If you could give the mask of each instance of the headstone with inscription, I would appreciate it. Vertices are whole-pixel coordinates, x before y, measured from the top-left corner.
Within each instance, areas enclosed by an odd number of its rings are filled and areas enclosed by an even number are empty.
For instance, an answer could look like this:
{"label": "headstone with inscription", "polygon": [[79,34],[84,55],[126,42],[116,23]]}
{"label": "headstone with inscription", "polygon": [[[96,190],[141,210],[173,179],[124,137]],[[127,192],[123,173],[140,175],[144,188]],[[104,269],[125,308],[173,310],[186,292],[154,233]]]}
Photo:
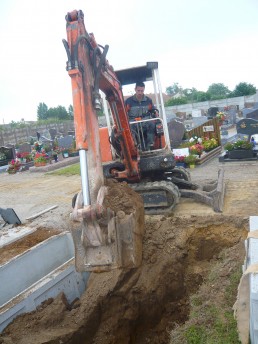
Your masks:
{"label": "headstone with inscription", "polygon": [[258,120],[253,119],[249,118],[246,118],[241,120],[236,124],[236,129],[238,134],[241,134],[248,135],[250,139],[251,135],[258,134]]}

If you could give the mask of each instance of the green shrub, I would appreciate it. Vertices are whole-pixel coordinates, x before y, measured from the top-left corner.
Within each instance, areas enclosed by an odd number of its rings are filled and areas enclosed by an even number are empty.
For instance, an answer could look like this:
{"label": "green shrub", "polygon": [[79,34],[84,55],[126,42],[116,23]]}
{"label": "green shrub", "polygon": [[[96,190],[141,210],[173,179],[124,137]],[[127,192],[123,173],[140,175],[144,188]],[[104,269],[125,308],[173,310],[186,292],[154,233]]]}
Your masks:
{"label": "green shrub", "polygon": [[239,140],[235,141],[237,142],[231,143],[227,143],[224,145],[224,149],[228,151],[232,151],[234,149],[245,149],[249,150],[252,149],[252,144],[246,140],[239,139]]}

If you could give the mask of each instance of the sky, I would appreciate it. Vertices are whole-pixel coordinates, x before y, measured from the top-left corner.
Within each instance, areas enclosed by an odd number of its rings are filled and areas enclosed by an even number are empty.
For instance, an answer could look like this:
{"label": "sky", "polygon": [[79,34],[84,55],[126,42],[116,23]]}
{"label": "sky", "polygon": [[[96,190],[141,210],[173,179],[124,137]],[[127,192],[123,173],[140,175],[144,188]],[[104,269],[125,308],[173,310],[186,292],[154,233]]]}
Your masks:
{"label": "sky", "polygon": [[[97,43],[103,46],[109,44],[109,49],[107,58],[115,70],[144,65],[149,61],[158,61],[160,78],[163,92],[170,86],[177,82],[183,88],[195,88],[200,91],[206,91],[211,83],[222,83],[232,91],[239,82],[251,83],[258,88],[257,36],[258,32],[258,0],[140,0],[104,0],[95,1],[76,0],[0,0],[0,19],[0,60],[1,64],[0,81],[0,124],[21,121],[37,120],[37,106],[42,102],[49,107],[63,106],[68,108],[72,101],[71,82],[66,70],[66,54],[61,40],[66,38],[66,28],[65,15],[75,9],[83,11],[86,30],[94,33]],[[124,89],[124,94],[133,94],[133,85]]]}

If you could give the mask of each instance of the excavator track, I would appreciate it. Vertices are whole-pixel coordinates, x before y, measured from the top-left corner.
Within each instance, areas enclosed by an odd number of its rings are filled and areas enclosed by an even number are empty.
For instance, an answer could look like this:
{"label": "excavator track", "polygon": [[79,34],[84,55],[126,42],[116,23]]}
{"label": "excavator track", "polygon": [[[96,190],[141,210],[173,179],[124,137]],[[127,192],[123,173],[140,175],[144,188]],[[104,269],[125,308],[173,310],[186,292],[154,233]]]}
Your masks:
{"label": "excavator track", "polygon": [[170,181],[157,181],[153,182],[147,182],[136,184],[130,184],[131,188],[142,196],[144,202],[145,214],[150,215],[155,215],[168,213],[178,204],[180,197],[180,193],[178,187]]}
{"label": "excavator track", "polygon": [[191,180],[191,176],[189,172],[186,168],[182,167],[175,167],[169,172],[165,172],[165,176],[166,174],[169,178],[170,176],[185,180],[190,182]]}

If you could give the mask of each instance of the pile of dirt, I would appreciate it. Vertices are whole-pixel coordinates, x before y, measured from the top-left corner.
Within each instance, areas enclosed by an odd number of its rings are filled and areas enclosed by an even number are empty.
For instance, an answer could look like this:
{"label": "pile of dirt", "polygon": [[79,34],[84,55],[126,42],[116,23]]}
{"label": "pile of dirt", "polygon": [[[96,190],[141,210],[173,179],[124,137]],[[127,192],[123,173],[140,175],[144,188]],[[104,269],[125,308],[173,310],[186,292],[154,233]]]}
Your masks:
{"label": "pile of dirt", "polygon": [[130,214],[138,209],[142,209],[142,216],[144,215],[143,212],[144,211],[143,206],[143,202],[141,196],[135,192],[130,188],[126,182],[119,183],[116,180],[108,179],[106,181],[106,185],[108,188],[108,193],[105,197],[104,202],[104,206],[112,209],[116,214],[118,211],[122,211],[126,214]]}
{"label": "pile of dirt", "polygon": [[[175,217],[155,216],[145,216],[145,234],[143,242],[143,261],[141,267],[128,270],[116,270],[99,274],[92,273],[86,290],[80,300],[75,301],[72,305],[68,305],[63,294],[54,300],[49,300],[39,307],[36,311],[17,317],[15,321],[6,328],[0,338],[0,343],[4,344],[11,343],[27,344],[42,343],[129,344],[145,344],[149,343],[158,344],[170,342],[170,333],[175,327],[185,323],[189,317],[190,301],[190,296],[198,291],[210,270],[220,260],[220,253],[227,248],[234,248],[243,243],[247,233],[248,223],[248,218],[219,215],[209,216]],[[242,255],[237,256],[232,249],[233,258],[229,260],[219,278],[224,278],[236,262],[240,266],[243,262]]]}

